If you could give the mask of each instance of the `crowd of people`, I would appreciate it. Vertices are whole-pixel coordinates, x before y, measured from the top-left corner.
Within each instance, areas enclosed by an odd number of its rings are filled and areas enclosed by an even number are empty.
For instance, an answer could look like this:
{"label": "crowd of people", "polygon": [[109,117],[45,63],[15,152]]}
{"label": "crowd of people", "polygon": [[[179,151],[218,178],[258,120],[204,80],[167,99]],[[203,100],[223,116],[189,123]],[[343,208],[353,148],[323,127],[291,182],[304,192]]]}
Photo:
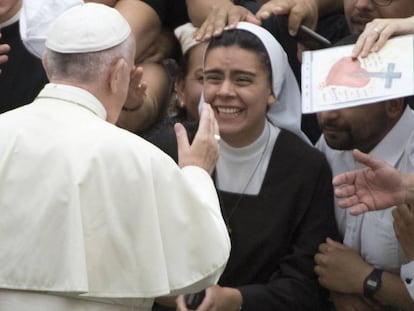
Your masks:
{"label": "crowd of people", "polygon": [[[410,97],[395,98],[349,108],[322,111],[309,115],[301,114],[301,52],[312,47],[297,34],[302,23],[339,45],[354,42],[351,58],[358,59],[380,51],[390,37],[414,33],[414,2],[410,0],[174,0],[69,0],[53,1],[5,0],[0,3],[0,266],[0,310],[14,311],[43,310],[233,311],[314,310],[414,310],[414,150],[414,114]],[[187,306],[187,294],[203,293],[199,306]]]}

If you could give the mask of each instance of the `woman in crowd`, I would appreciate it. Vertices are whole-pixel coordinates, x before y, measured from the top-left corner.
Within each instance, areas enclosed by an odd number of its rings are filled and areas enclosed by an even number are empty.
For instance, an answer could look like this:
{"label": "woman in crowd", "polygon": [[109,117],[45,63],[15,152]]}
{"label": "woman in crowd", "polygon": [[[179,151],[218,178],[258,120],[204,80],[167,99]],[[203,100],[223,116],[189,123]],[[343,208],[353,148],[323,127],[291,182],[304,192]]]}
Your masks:
{"label": "woman in crowd", "polygon": [[[206,289],[206,296],[197,310],[214,310],[218,311],[243,310],[324,310],[327,300],[323,294],[313,270],[313,258],[319,244],[327,237],[337,238],[337,233],[333,213],[331,174],[329,167],[323,155],[310,146],[305,135],[300,129],[300,95],[297,83],[288,63],[286,55],[276,39],[262,27],[243,22],[238,24],[237,29],[224,31],[221,36],[213,38],[208,45],[204,59],[204,100],[213,106],[220,130],[220,155],[215,174],[215,181],[221,203],[223,217],[227,224],[232,243],[230,259],[218,285]],[[178,300],[178,310],[187,310],[181,296]]]}
{"label": "woman in crowd", "polygon": [[175,34],[180,43],[182,52],[182,56],[178,63],[178,73],[175,86],[176,86],[177,101],[176,105],[177,111],[177,115],[188,120],[198,120],[199,116],[199,112],[198,105],[203,84],[203,74],[202,65],[203,55],[207,42],[196,41],[193,37],[197,29],[191,23],[187,23],[175,29]]}

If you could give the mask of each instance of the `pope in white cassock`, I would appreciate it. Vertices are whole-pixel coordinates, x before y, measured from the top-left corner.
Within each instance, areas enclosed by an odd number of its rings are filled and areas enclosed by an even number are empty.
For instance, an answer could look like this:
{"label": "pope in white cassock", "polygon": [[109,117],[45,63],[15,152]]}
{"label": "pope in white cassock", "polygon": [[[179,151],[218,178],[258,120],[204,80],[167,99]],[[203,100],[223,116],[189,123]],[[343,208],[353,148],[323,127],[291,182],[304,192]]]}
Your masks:
{"label": "pope in white cassock", "polygon": [[135,43],[128,24],[116,10],[100,4],[85,4],[68,10],[56,20],[48,37],[43,62],[51,83],[44,88],[33,103],[0,115],[0,310],[36,311],[41,310],[75,311],[96,310],[150,310],[155,297],[198,291],[215,284],[229,257],[230,243],[221,214],[215,189],[210,176],[218,157],[218,145],[214,137],[218,130],[212,109],[206,104],[202,113],[199,131],[192,145],[188,144],[184,128],[180,126],[176,128],[180,159],[178,167],[168,156],[152,145],[136,136],[113,125],[117,120],[129,88],[130,77],[136,70],[133,66]]}

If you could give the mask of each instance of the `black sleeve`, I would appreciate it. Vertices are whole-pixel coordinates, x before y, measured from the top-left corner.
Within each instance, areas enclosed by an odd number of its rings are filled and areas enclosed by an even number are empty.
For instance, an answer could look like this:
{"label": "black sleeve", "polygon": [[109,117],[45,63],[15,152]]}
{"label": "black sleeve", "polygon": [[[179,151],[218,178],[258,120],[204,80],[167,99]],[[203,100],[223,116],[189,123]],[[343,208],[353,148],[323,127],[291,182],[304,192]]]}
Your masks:
{"label": "black sleeve", "polygon": [[178,163],[178,150],[177,141],[174,129],[174,124],[178,122],[182,123],[185,128],[187,132],[188,138],[190,143],[192,142],[195,136],[196,132],[198,128],[198,121],[175,120],[174,118],[167,118],[162,120],[157,124],[153,126],[147,131],[145,133],[141,133],[140,136],[153,144],[166,153],[171,157]]}
{"label": "black sleeve", "polygon": [[187,8],[185,0],[141,0],[150,6],[158,15],[160,19],[163,26],[168,28],[173,29],[185,23],[189,22],[189,18],[187,12]]}

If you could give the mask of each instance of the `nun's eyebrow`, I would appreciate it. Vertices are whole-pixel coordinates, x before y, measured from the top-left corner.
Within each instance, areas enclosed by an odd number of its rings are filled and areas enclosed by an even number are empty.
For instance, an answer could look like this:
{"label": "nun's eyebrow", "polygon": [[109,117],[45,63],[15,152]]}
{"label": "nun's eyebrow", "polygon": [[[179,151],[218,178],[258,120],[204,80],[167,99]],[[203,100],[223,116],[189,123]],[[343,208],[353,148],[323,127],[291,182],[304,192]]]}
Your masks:
{"label": "nun's eyebrow", "polygon": [[[256,74],[255,72],[238,69],[233,69],[235,70],[231,70],[231,75],[237,75],[241,74],[251,76],[253,77],[257,75]],[[206,74],[212,74],[210,73],[217,74],[223,74],[224,70],[216,68],[212,68],[214,69],[206,70],[203,72]]]}
{"label": "nun's eyebrow", "polygon": [[241,70],[233,70],[231,71],[232,75],[244,75],[254,77],[256,76],[256,73],[251,71]]}
{"label": "nun's eyebrow", "polygon": [[209,70],[204,70],[205,75],[207,73],[223,73],[223,70],[222,69],[218,69],[214,68]]}

